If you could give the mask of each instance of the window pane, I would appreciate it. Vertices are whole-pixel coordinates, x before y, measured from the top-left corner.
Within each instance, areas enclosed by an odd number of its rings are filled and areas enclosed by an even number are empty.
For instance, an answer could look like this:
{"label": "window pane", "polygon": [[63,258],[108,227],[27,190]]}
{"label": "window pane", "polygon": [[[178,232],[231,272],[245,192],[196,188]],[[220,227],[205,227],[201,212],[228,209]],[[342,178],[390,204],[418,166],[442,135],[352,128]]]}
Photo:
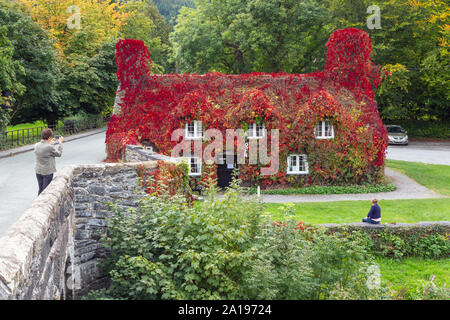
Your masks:
{"label": "window pane", "polygon": [[202,123],[201,121],[197,121],[195,122],[196,124],[197,133],[196,131],[196,137],[201,137],[203,136],[202,131]]}
{"label": "window pane", "polygon": [[263,135],[264,125],[262,124],[257,124],[255,125],[256,127],[256,137],[263,137]]}
{"label": "window pane", "polygon": [[291,156],[292,165],[293,167],[297,167],[297,156]]}
{"label": "window pane", "polygon": [[190,171],[192,174],[196,174],[200,173],[201,168],[200,163],[200,159],[198,158],[190,158]]}
{"label": "window pane", "polygon": [[248,132],[248,136],[249,138],[253,138],[254,136],[255,125],[256,124],[252,123],[250,124],[249,125]]}
{"label": "window pane", "polygon": [[304,172],[305,170],[305,160],[304,156],[300,156],[299,165],[299,171]]}
{"label": "window pane", "polygon": [[332,125],[329,121],[325,121],[325,136],[330,137],[333,135],[332,132],[333,127]]}
{"label": "window pane", "polygon": [[188,137],[193,137],[195,133],[195,127],[194,123],[191,123],[187,124],[188,133]]}
{"label": "window pane", "polygon": [[315,136],[317,137],[321,137],[322,135],[322,123],[318,123],[320,124],[316,125],[315,130]]}

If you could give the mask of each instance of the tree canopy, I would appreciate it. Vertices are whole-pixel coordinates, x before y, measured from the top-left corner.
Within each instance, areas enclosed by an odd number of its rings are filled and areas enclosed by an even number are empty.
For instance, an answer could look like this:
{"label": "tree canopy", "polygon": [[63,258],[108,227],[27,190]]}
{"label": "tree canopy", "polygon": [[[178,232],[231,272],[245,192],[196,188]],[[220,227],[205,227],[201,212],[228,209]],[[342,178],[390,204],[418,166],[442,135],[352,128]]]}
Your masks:
{"label": "tree canopy", "polygon": [[255,0],[226,0],[218,1],[198,0],[195,8],[182,8],[171,38],[174,44],[174,57],[181,72],[200,72],[217,71],[237,74],[254,71],[274,72],[281,71],[292,73],[306,72],[323,67],[324,55],[323,45],[331,32],[323,28],[328,17],[326,9],[316,0],[295,1],[291,0],[269,0],[265,1]]}
{"label": "tree canopy", "polygon": [[23,74],[24,70],[18,61],[13,61],[14,48],[9,40],[6,36],[7,28],[1,25],[0,30],[0,130],[4,130],[10,119],[13,109],[13,98],[12,94],[19,94],[23,92],[24,88],[22,84],[17,79],[17,74]]}
{"label": "tree canopy", "polygon": [[197,0],[194,8],[182,8],[171,36],[173,44],[173,57],[180,71],[203,73],[214,71],[229,73],[260,72],[271,72],[304,73],[319,70],[323,67],[326,41],[333,30],[356,27],[369,33],[373,44],[373,61],[382,67],[390,77],[377,91],[377,101],[382,116],[386,119],[399,119],[403,118],[420,119],[449,120],[450,82],[448,45],[450,28],[448,21],[449,4],[442,0],[381,0],[376,3],[379,9],[380,28],[368,28],[368,19],[375,12],[367,9],[374,3],[368,0],[264,0]]}
{"label": "tree canopy", "polygon": [[[149,49],[152,60],[152,73],[205,73],[215,71],[233,74],[265,72],[308,73],[323,69],[326,55],[326,41],[333,31],[350,27],[361,29],[369,33],[373,46],[372,60],[383,68],[384,83],[376,90],[376,99],[383,119],[408,119],[449,120],[450,91],[449,54],[449,4],[443,0],[380,0],[375,3],[379,7],[380,28],[369,28],[367,21],[374,12],[367,9],[375,4],[368,0],[133,0],[20,0],[16,1],[0,0],[0,75],[1,105],[4,122],[12,116],[12,122],[33,121],[39,119],[53,121],[57,118],[79,112],[100,112],[112,104],[117,85],[113,42],[122,39],[143,40]],[[6,107],[6,95],[10,106]]]}
{"label": "tree canopy", "polygon": [[15,2],[0,0],[0,41],[1,45],[0,56],[1,65],[0,70],[1,77],[0,90],[3,94],[2,110],[6,109],[6,90],[8,94],[8,105],[7,119],[3,110],[2,117],[4,123],[9,122],[12,115],[12,123],[26,122],[43,119],[49,124],[64,116],[79,113],[97,113],[111,109],[118,84],[116,77],[115,52],[115,44],[119,38],[129,38],[141,40],[149,47],[153,59],[152,72],[161,73],[174,70],[174,65],[169,60],[169,36],[170,28],[151,0],[130,1],[82,0],[75,2],[71,0],[20,0]]}
{"label": "tree canopy", "polygon": [[57,117],[64,113],[62,105],[60,103],[60,94],[57,89],[58,81],[61,75],[60,70],[56,56],[56,52],[47,32],[38,25],[32,21],[30,17],[21,13],[17,6],[13,6],[2,2],[0,4],[0,25],[5,26],[6,35],[14,48],[12,56],[13,61],[20,64],[23,68],[24,72],[16,73],[16,79],[24,90],[19,91],[15,90],[13,119],[18,122],[50,117]]}
{"label": "tree canopy", "polygon": [[182,7],[190,7],[190,8],[194,7],[194,0],[155,0],[152,2],[154,2],[158,9],[161,14],[165,17],[167,22],[172,23],[176,22],[175,21],[176,16],[178,15],[179,11]]}

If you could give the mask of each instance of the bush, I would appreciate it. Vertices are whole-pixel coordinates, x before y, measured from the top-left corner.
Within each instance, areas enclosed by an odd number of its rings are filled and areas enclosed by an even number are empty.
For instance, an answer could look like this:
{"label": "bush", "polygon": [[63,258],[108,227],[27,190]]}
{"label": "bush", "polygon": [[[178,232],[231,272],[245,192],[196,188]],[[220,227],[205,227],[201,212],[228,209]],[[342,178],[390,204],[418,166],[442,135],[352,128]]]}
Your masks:
{"label": "bush", "polygon": [[[367,193],[390,192],[396,190],[396,186],[392,184],[377,184],[375,185],[364,185],[342,186],[314,186],[302,188],[291,188],[281,189],[261,190],[261,194],[289,195],[300,194],[360,194]],[[256,194],[258,190],[254,187],[250,188],[250,194]]]}
{"label": "bush", "polygon": [[448,258],[450,254],[450,226],[432,225],[430,226],[413,226],[401,228],[386,228],[382,229],[376,228],[357,228],[348,226],[331,228],[327,230],[327,234],[333,234],[339,232],[353,240],[359,241],[366,250],[372,252],[374,255],[398,259],[403,257],[412,256],[431,259]]}
{"label": "bush", "polygon": [[449,255],[450,251],[450,244],[448,238],[442,235],[438,234],[433,234],[415,241],[411,241],[412,243],[410,251],[415,255],[427,258],[435,259],[441,257],[445,257]]}
{"label": "bush", "polygon": [[94,128],[98,128],[104,125],[104,119],[102,114],[95,115],[91,114],[81,114],[66,118],[63,120],[64,130],[69,133],[78,132],[85,130]]}
{"label": "bush", "polygon": [[446,287],[445,283],[443,286],[438,286],[433,282],[435,277],[433,276],[432,276],[429,282],[422,285],[423,286],[422,291],[417,290],[420,298],[423,300],[450,300],[450,289]]}
{"label": "bush", "polygon": [[[371,290],[367,288],[368,267],[372,261],[365,250],[353,240],[335,235],[327,235],[322,231],[307,227],[291,219],[282,224],[273,222],[264,212],[261,202],[241,196],[243,190],[236,179],[220,201],[216,196],[216,190],[212,183],[206,191],[205,201],[191,207],[184,196],[163,193],[158,196],[150,195],[137,207],[125,212],[115,207],[115,214],[111,220],[108,237],[104,239],[110,255],[105,261],[104,265],[112,283],[108,289],[91,293],[88,298],[97,299],[190,299],[195,300],[218,299],[328,299],[336,298],[365,299],[381,296],[383,290]],[[292,214],[287,206],[286,214]]]}

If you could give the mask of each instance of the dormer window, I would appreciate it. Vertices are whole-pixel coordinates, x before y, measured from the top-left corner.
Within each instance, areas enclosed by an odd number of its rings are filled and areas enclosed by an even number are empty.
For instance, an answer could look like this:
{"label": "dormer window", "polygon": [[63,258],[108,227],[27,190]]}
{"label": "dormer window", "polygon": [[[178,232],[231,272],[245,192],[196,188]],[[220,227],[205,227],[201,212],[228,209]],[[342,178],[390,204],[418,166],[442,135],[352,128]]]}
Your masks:
{"label": "dormer window", "polygon": [[202,139],[203,136],[202,123],[201,121],[194,121],[190,123],[188,123],[186,124],[185,133],[185,138],[188,139]]}
{"label": "dormer window", "polygon": [[260,139],[264,137],[265,135],[265,127],[264,123],[250,123],[249,126],[247,133],[248,133],[248,139]]}
{"label": "dormer window", "polygon": [[308,174],[309,172],[308,164],[306,155],[302,154],[300,155],[290,155],[287,159],[287,174]]}
{"label": "dormer window", "polygon": [[188,158],[189,172],[189,176],[201,176],[202,172],[202,163],[200,158],[198,157],[190,157]]}
{"label": "dormer window", "polygon": [[334,128],[332,123],[328,120],[323,120],[316,125],[315,130],[315,137],[318,139],[333,139],[334,137]]}

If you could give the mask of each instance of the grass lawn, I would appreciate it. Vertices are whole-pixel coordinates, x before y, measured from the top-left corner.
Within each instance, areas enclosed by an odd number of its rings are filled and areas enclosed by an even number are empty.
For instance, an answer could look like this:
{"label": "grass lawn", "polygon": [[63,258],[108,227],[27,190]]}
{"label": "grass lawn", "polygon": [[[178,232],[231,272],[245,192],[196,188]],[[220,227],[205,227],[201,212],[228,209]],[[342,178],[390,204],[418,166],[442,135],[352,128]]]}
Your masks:
{"label": "grass lawn", "polygon": [[41,121],[35,121],[34,123],[30,123],[20,124],[13,126],[8,126],[7,129],[9,131],[13,130],[28,129],[39,127],[43,127],[47,125]]}
{"label": "grass lawn", "polygon": [[450,196],[450,166],[444,165],[425,164],[421,163],[414,162],[410,162],[394,160],[387,160],[387,167],[397,170],[405,174],[419,183],[443,195]]}
{"label": "grass lawn", "polygon": [[[450,221],[450,198],[446,199],[425,199],[403,200],[380,200],[379,203],[382,210],[382,218],[383,223],[414,223],[424,221]],[[334,202],[296,203],[293,207],[295,214],[295,219],[308,223],[314,224],[359,222],[367,215],[371,205],[369,201],[340,201]],[[393,160],[388,160],[386,166],[400,171],[415,180],[419,183],[443,195],[450,196],[450,166],[442,165],[435,165],[401,161]],[[278,209],[281,205],[274,203],[268,203],[266,208],[273,216],[275,220],[281,220],[285,219]]]}
{"label": "grass lawn", "polygon": [[445,283],[448,288],[450,285],[450,259],[434,260],[428,260],[417,258],[405,258],[400,260],[396,260],[385,258],[377,258],[376,263],[380,266],[382,283],[388,285],[392,284],[392,288],[398,292],[404,288],[406,288],[404,298],[409,299],[415,299],[417,294],[416,289],[422,290],[422,284],[430,281],[430,276],[435,275],[434,283],[438,286],[441,286]]}
{"label": "grass lawn", "polygon": [[[382,212],[382,223],[415,223],[423,221],[450,221],[450,198],[446,199],[388,200],[380,200],[379,202]],[[293,207],[295,214],[295,219],[312,224],[339,223],[344,223],[361,222],[362,218],[366,216],[369,210],[371,205],[370,201],[340,201],[336,202],[295,203]],[[283,220],[287,217],[283,217],[278,208],[283,205],[276,203],[266,203],[267,211],[272,214],[274,220]]]}

